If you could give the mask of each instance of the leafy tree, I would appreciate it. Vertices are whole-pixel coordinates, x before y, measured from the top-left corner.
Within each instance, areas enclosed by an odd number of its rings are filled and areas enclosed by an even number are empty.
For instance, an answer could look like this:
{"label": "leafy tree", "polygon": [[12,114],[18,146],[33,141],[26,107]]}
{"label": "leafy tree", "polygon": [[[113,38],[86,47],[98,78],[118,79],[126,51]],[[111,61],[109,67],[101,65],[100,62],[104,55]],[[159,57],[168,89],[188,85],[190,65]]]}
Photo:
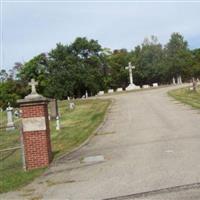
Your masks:
{"label": "leafy tree", "polygon": [[125,69],[125,66],[127,66],[129,61],[129,54],[127,50],[125,49],[122,49],[118,50],[114,50],[112,54],[108,57],[109,73],[108,86],[115,89],[121,87],[125,88],[128,84],[128,70]]}
{"label": "leafy tree", "polygon": [[2,69],[0,72],[0,82],[5,82],[8,78],[8,74],[5,69]]}
{"label": "leafy tree", "polygon": [[170,78],[179,76],[180,75],[186,77],[184,78],[188,78],[188,76],[187,72],[189,72],[190,56],[191,58],[190,50],[189,52],[187,41],[185,41],[183,36],[181,34],[177,33],[173,33],[169,41],[165,47],[165,56],[166,65],[168,66],[169,70]]}
{"label": "leafy tree", "polygon": [[79,97],[85,94],[86,89],[90,93],[95,94],[104,84],[103,76],[102,75],[104,68],[104,59],[102,49],[98,42],[94,40],[89,40],[86,38],[77,38],[72,44],[68,45],[57,44],[57,47],[50,52],[49,55],[48,69],[49,75],[49,89],[50,95],[59,97],[61,99],[70,96],[74,95]]}
{"label": "leafy tree", "polygon": [[162,45],[160,44],[155,36],[151,36],[151,38],[150,39],[146,38],[145,39],[141,46],[137,46],[134,51],[131,52],[131,59],[134,64],[135,64],[136,68],[134,71],[133,76],[136,84],[140,85],[147,84],[151,84],[154,82],[161,82],[163,81],[162,76],[163,78],[163,61],[162,63],[163,58],[163,54]]}
{"label": "leafy tree", "polygon": [[17,78],[21,80],[25,86],[26,85],[27,85],[29,81],[33,78],[39,81],[39,85],[38,89],[37,89],[39,93],[44,94],[45,90],[47,86],[47,69],[48,59],[46,54],[42,53],[43,54],[40,54],[29,61],[22,65],[21,65],[17,63],[15,65],[18,70]]}
{"label": "leafy tree", "polygon": [[17,106],[16,104],[16,100],[22,98],[26,95],[27,95],[27,91],[28,91],[27,87],[24,87],[24,84],[20,81],[10,79],[0,84],[0,105],[4,110],[7,106],[8,102],[10,102],[12,106]]}

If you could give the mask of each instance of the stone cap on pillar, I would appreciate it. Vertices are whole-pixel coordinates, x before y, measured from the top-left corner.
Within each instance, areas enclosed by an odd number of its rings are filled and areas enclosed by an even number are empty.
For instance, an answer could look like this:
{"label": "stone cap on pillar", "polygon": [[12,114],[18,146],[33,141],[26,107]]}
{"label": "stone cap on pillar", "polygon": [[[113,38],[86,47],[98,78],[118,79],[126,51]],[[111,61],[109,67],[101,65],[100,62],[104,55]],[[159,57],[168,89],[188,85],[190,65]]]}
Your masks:
{"label": "stone cap on pillar", "polygon": [[21,104],[26,103],[31,103],[36,102],[34,103],[45,102],[49,102],[49,98],[44,97],[41,95],[37,93],[36,88],[35,86],[38,85],[38,81],[37,83],[34,79],[31,79],[31,82],[29,84],[31,87],[31,93],[28,95],[24,97],[26,98],[18,100],[17,99],[17,103]]}

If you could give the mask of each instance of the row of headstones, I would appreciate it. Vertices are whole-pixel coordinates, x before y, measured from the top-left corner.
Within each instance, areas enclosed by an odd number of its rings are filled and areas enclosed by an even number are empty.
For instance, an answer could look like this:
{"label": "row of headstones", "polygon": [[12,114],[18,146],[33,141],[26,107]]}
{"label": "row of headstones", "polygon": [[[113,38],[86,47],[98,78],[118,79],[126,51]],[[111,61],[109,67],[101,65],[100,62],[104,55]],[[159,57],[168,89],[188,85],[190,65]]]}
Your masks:
{"label": "row of headstones", "polygon": [[[142,89],[140,88],[146,89],[152,87],[158,87],[158,83],[153,83],[152,86],[148,85],[143,85],[142,87],[136,86],[135,85],[135,89]],[[124,88],[117,88],[115,92],[114,89],[110,89],[109,88],[108,93],[120,92],[127,91],[122,89]],[[100,91],[99,90],[98,95],[103,95],[104,93],[104,91]]]}
{"label": "row of headstones", "polygon": [[[15,118],[19,118],[21,113],[20,112],[20,111],[16,109],[15,112],[12,106],[11,108],[10,103],[8,103],[8,106],[6,110],[7,114],[7,118],[6,131],[14,130],[15,128],[14,120],[13,117],[13,113]],[[56,130],[60,130],[60,119],[59,115],[60,117],[58,110],[57,100],[55,99],[51,99],[49,105],[50,109],[49,120],[56,120]],[[69,107],[70,105],[70,109],[74,109],[75,108],[75,104],[72,102],[70,102]]]}

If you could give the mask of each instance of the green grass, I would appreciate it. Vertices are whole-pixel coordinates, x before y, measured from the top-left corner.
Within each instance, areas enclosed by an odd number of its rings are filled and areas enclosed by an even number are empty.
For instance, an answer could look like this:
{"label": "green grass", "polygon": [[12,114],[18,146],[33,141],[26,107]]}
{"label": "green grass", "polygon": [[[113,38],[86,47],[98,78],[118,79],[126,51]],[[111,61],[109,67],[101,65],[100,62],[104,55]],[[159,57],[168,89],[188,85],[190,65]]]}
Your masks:
{"label": "green grass", "polygon": [[199,87],[196,92],[194,91],[190,91],[188,87],[187,88],[183,88],[174,90],[168,92],[168,94],[174,98],[178,101],[183,102],[181,103],[187,104],[193,107],[194,108],[200,109],[200,93],[199,89],[200,89]]}
{"label": "green grass", "polygon": [[[102,121],[104,117],[106,111],[110,103],[110,100],[76,100],[75,102],[76,106],[75,110],[71,111],[69,110],[68,101],[59,101],[59,109],[61,117],[60,120],[61,129],[58,131],[55,130],[55,121],[50,122],[51,135],[51,139],[53,154],[55,159],[64,154],[71,151],[85,141],[95,130]],[[30,182],[36,177],[42,174],[46,169],[39,169],[26,172],[22,169],[21,149],[18,150],[8,151],[4,153],[0,152],[0,193],[5,192],[19,188],[25,185]],[[19,129],[13,130],[15,131],[8,132],[1,130],[0,135],[0,149],[3,149],[20,145],[20,136]],[[16,123],[19,124],[19,122]]]}

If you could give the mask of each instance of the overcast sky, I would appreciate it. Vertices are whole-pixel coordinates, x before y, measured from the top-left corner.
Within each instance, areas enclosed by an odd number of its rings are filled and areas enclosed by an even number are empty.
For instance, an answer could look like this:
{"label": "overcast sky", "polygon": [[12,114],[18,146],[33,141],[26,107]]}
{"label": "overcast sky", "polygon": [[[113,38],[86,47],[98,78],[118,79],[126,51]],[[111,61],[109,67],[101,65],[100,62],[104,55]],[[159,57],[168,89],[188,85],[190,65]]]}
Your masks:
{"label": "overcast sky", "polygon": [[85,36],[90,39],[96,39],[104,47],[108,47],[112,49],[122,48],[133,49],[137,45],[141,44],[144,38],[155,34],[163,45],[168,41],[172,32],[180,32],[188,42],[190,48],[200,48],[200,2],[129,2],[81,2],[21,2],[13,2],[3,1],[3,5],[1,14],[3,25],[2,31],[3,33],[3,59],[2,59],[4,68],[8,69],[12,67],[15,62],[22,62],[27,61],[36,55],[43,52],[47,52],[56,46],[56,43],[60,42],[64,44],[70,44],[77,36]]}

